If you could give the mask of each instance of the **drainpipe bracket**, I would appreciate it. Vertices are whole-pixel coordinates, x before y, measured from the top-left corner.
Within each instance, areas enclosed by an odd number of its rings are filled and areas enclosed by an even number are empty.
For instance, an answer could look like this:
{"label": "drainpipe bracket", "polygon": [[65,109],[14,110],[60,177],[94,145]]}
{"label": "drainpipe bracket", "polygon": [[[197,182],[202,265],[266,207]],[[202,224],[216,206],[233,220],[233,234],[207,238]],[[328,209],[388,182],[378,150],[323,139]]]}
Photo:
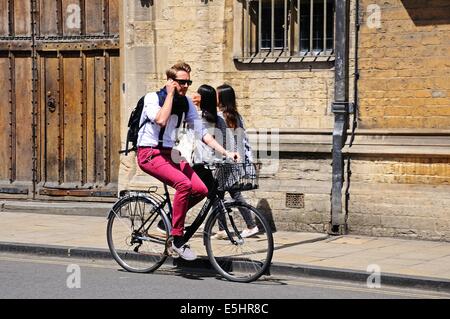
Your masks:
{"label": "drainpipe bracket", "polygon": [[332,103],[332,107],[331,109],[333,113],[338,114],[354,114],[354,108],[355,110],[354,103],[352,102],[334,102]]}

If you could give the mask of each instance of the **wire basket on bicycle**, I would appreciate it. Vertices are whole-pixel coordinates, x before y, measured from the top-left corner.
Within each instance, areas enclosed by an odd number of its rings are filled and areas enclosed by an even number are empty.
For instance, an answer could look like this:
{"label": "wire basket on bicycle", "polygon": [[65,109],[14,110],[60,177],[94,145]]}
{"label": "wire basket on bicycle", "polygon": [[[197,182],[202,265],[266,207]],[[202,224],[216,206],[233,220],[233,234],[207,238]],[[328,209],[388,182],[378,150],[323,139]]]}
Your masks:
{"label": "wire basket on bicycle", "polygon": [[260,163],[254,163],[246,162],[244,163],[223,163],[217,164],[214,178],[215,178],[217,185],[217,191],[245,191],[250,190],[257,189],[259,185],[258,183]]}

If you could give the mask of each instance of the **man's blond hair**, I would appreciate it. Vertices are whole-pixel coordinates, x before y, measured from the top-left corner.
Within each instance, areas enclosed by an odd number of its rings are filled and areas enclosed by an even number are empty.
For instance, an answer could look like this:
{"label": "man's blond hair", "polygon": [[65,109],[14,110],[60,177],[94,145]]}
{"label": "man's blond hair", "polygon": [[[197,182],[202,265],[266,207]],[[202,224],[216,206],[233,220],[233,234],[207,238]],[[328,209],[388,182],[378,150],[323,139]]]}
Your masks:
{"label": "man's blond hair", "polygon": [[167,79],[175,79],[176,77],[176,73],[179,71],[184,71],[188,73],[192,72],[191,71],[191,68],[189,64],[188,64],[183,61],[180,61],[175,64],[169,69],[166,72]]}

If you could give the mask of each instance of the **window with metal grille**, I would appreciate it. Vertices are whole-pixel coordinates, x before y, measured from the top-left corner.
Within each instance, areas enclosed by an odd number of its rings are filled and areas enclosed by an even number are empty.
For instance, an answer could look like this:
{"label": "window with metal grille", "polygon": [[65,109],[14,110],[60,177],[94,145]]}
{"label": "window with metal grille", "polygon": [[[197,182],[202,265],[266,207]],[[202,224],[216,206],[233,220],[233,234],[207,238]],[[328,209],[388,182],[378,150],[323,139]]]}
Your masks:
{"label": "window with metal grille", "polygon": [[313,61],[329,61],[334,59],[334,0],[240,0],[242,4],[242,20],[239,26],[241,49],[235,57],[242,62],[290,62]]}

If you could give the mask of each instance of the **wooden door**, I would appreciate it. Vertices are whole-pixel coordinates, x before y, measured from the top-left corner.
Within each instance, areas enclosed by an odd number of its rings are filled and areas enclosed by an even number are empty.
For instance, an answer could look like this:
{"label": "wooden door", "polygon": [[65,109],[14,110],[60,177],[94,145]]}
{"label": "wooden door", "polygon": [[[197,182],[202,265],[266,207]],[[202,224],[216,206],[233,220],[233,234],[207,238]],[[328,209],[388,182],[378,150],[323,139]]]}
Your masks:
{"label": "wooden door", "polygon": [[56,1],[36,0],[0,0],[0,10],[8,23],[0,23],[0,74],[9,74],[0,78],[0,98],[9,102],[6,108],[9,112],[1,112],[0,137],[9,137],[10,145],[1,144],[0,159],[9,163],[9,168],[0,168],[0,193],[17,194],[33,198],[86,196],[91,197],[115,197],[117,192],[120,141],[119,130],[119,78],[119,0],[60,0]]}

